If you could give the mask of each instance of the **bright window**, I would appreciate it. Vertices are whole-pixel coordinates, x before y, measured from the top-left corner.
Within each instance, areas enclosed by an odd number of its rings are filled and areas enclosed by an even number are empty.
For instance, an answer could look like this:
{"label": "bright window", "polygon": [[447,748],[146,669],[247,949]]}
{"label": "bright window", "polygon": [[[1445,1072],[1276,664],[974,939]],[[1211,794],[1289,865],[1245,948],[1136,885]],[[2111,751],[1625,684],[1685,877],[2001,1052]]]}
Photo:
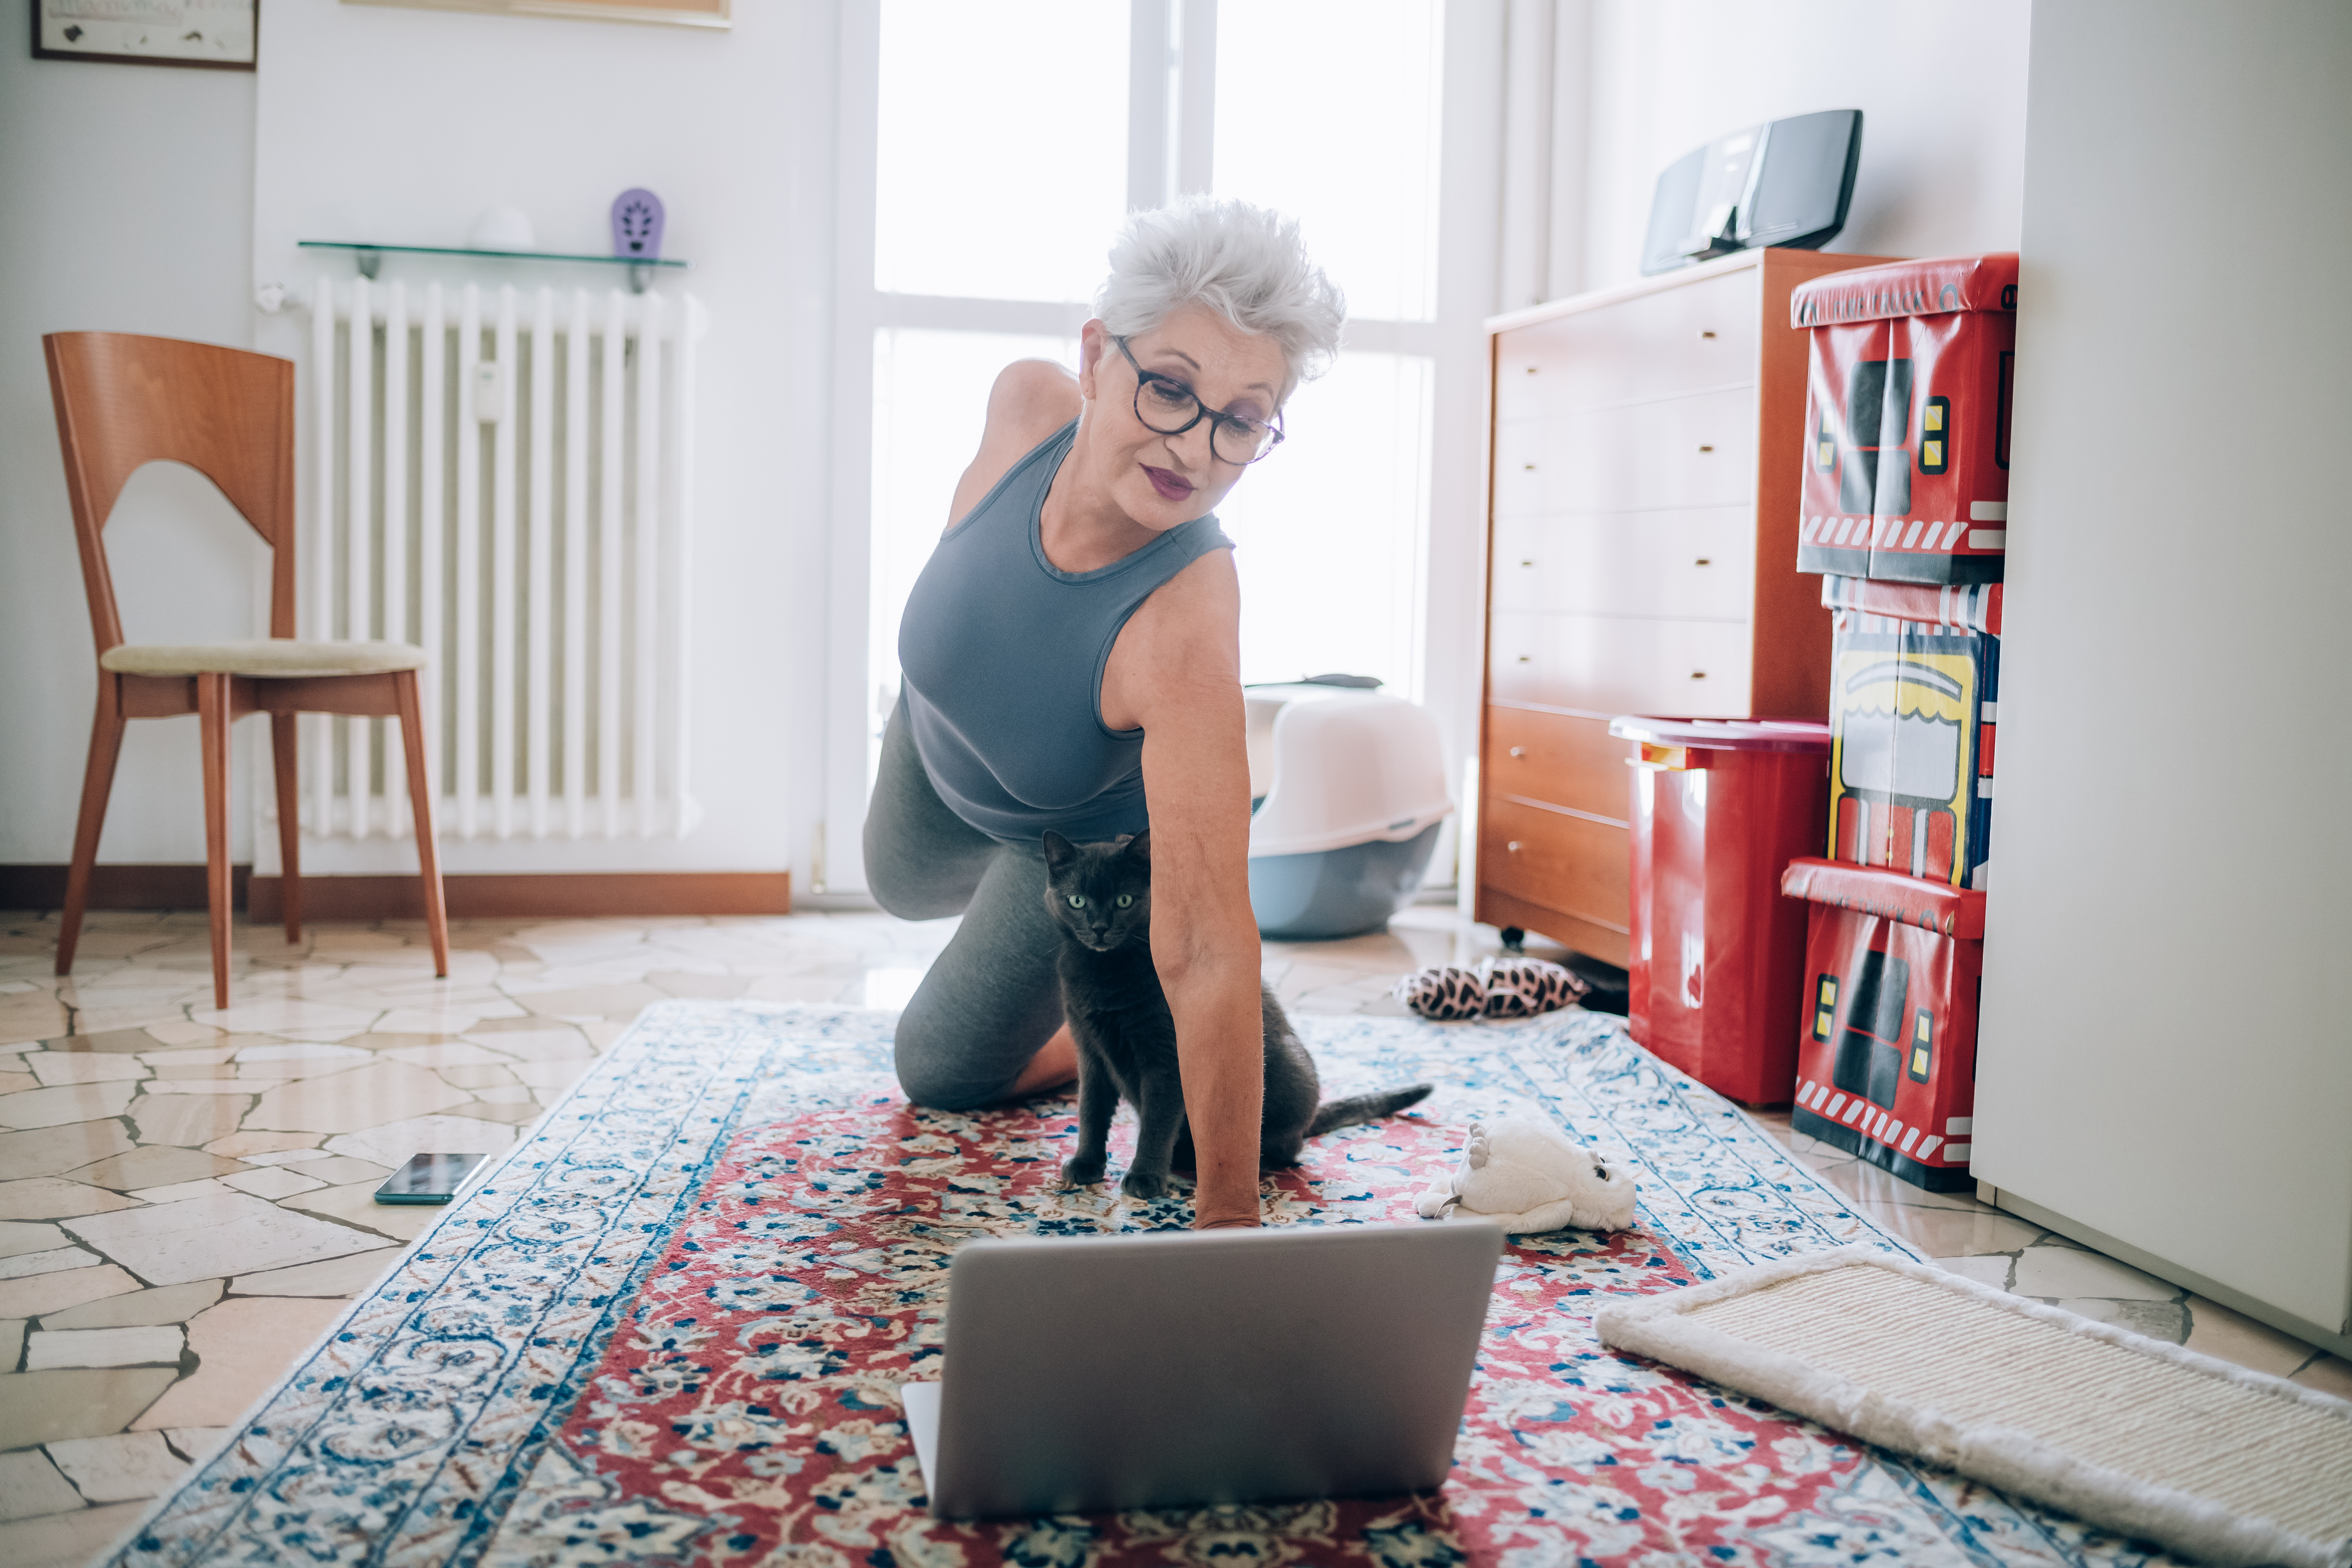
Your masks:
{"label": "bright window", "polygon": [[1443,16],[1440,0],[1264,0],[1220,9],[1213,167],[1215,190],[1297,216],[1314,256],[1347,292],[1352,317],[1424,322],[1435,319]]}
{"label": "bright window", "polygon": [[1418,666],[1421,589],[1428,518],[1432,361],[1421,356],[1349,352],[1324,376],[1299,388],[1285,413],[1290,438],[1244,476],[1218,510],[1225,530],[1236,542],[1235,560],[1243,590],[1242,653],[1244,682],[1281,681],[1330,670],[1378,676],[1402,695],[1413,695]]}
{"label": "bright window", "polygon": [[[1218,32],[1213,189],[1296,216],[1312,254],[1347,293],[1351,328],[1360,336],[1377,323],[1429,321],[1435,317],[1443,29],[1441,0],[1283,0],[1283,4],[1223,6]],[[1326,377],[1299,388],[1285,413],[1290,439],[1234,490],[1219,514],[1235,541],[1244,594],[1242,651],[1245,681],[1273,681],[1331,670],[1376,676],[1400,695],[1420,697],[1434,360],[1424,355],[1348,351]]]}
{"label": "bright window", "polygon": [[888,0],[883,8],[877,130],[875,287],[887,293],[1047,301],[1087,301],[1101,279],[1108,244],[1127,205],[1128,8],[1100,0],[1024,0],[1016,7],[975,5],[967,0]]}

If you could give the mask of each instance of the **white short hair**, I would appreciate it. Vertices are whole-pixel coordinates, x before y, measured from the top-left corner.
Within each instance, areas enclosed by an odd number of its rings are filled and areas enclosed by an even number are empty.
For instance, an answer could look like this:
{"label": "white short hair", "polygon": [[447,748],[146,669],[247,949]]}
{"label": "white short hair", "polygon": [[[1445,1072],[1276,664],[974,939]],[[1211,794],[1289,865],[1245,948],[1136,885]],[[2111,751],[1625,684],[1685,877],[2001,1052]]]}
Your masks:
{"label": "white short hair", "polygon": [[1192,195],[1163,208],[1131,215],[1108,255],[1112,270],[1095,297],[1094,312],[1115,336],[1129,337],[1150,331],[1180,309],[1197,304],[1213,309],[1243,331],[1274,337],[1295,380],[1313,379],[1328,369],[1338,350],[1346,307],[1343,293],[1307,255],[1296,219],[1236,200]]}

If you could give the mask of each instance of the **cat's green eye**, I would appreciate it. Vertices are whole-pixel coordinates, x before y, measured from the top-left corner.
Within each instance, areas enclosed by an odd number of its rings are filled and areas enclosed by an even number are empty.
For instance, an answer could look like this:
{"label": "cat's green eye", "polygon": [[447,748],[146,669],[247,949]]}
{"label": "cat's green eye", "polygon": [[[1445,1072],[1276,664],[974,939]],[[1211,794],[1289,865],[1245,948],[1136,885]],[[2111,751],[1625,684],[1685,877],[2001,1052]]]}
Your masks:
{"label": "cat's green eye", "polygon": [[1074,894],[1067,896],[1067,902],[1072,909],[1084,909],[1087,900],[1084,896]]}
{"label": "cat's green eye", "polygon": [[1118,895],[1115,901],[1117,907],[1123,909],[1131,906],[1134,900],[1131,894],[1122,893]]}

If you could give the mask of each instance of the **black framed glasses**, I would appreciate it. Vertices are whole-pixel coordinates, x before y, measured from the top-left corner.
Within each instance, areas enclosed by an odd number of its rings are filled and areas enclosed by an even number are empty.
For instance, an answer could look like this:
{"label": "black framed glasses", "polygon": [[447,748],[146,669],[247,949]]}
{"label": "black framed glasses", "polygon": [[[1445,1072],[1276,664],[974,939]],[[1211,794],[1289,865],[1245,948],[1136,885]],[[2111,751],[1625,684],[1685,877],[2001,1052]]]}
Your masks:
{"label": "black framed glasses", "polygon": [[1172,377],[1143,369],[1129,350],[1126,337],[1112,337],[1137,374],[1139,384],[1135,397],[1135,412],[1139,421],[1155,433],[1171,436],[1182,434],[1205,419],[1211,422],[1210,442],[1213,458],[1240,467],[1260,460],[1285,438],[1279,414],[1267,422],[1206,407],[1191,387]]}

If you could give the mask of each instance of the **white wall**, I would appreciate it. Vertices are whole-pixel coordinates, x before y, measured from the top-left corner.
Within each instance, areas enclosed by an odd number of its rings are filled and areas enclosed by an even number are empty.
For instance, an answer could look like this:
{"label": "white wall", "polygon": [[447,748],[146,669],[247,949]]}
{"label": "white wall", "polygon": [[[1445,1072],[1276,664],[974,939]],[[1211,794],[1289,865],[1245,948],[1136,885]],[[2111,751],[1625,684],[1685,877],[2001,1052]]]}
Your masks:
{"label": "white wall", "polygon": [[[273,0],[258,75],[29,60],[25,0],[1,1],[0,82],[0,862],[61,862],[68,857],[93,692],[89,635],[38,339],[44,331],[99,326],[303,354],[299,316],[265,316],[251,304],[258,281],[302,285],[335,264],[293,249],[304,237],[458,242],[482,207],[511,202],[530,213],[545,247],[602,251],[611,196],[635,184],[656,189],[669,206],[668,250],[695,261],[688,283],[714,318],[701,351],[693,773],[705,817],[688,839],[646,844],[445,844],[448,870],[793,868],[803,887],[821,790],[819,673],[825,646],[835,8],[829,5],[746,4],[727,33],[345,5],[331,0]],[[107,535],[130,635],[140,641],[248,635],[262,629],[251,538],[206,483],[161,468],[135,478]],[[100,855],[106,861],[201,861],[194,720],[132,726]],[[304,868],[312,873],[409,869],[404,845],[311,843]],[[238,728],[237,857],[251,854],[251,783],[268,745],[263,726]],[[576,274],[514,269],[517,282],[578,281]]]}
{"label": "white wall", "polygon": [[[285,282],[299,296],[322,272],[347,279],[352,263],[294,248],[301,237],[458,245],[485,207],[512,204],[531,216],[541,248],[605,253],[612,197],[634,184],[655,190],[668,209],[665,251],[694,263],[682,284],[709,310],[713,327],[700,347],[694,581],[691,584],[693,788],[705,811],[700,826],[680,841],[446,843],[448,871],[795,868],[803,888],[817,800],[828,528],[830,334],[835,39],[831,5],[739,4],[731,31],[704,30],[275,0],[266,31],[257,118],[251,283]],[[392,257],[380,277],[608,287],[601,273],[503,263],[429,263]],[[306,849],[306,872],[407,870],[405,845],[331,841]],[[258,346],[302,359],[308,314],[292,312],[259,320]]]}
{"label": "white wall", "polygon": [[[94,655],[39,337],[54,330],[117,330],[246,346],[255,76],[239,72],[31,59],[29,0],[0,0],[0,863],[61,863],[69,856],[95,694]],[[130,635],[148,641],[248,635],[257,601],[250,561],[259,543],[209,484],[182,468],[146,469],[127,489],[106,536],[120,601]],[[125,743],[100,857],[115,863],[203,860],[196,721],[192,718],[133,724]],[[234,816],[242,853],[248,814]],[[240,768],[240,799],[251,770]]]}
{"label": "white wall", "polygon": [[1600,289],[1635,279],[1656,175],[1682,154],[1737,127],[1821,109],[1858,108],[1864,111],[1863,153],[1849,224],[1826,249],[1856,254],[1928,256],[2016,248],[2021,202],[2029,0],[1570,0],[1561,14],[1566,31],[1588,26],[1583,131],[1585,155],[1580,274],[1571,278],[1555,262],[1552,275],[1570,289]]}
{"label": "white wall", "polygon": [[2043,0],[2034,8],[1996,856],[1986,951],[1974,1171],[2004,1191],[2336,1333],[2352,1329],[2352,969],[2345,955],[2352,825],[2333,795],[2352,766],[2339,690],[2352,537],[2341,516],[2352,306],[2341,277],[2352,226],[2342,195],[2352,151],[2352,8],[2332,0],[2216,8],[2192,0]]}

